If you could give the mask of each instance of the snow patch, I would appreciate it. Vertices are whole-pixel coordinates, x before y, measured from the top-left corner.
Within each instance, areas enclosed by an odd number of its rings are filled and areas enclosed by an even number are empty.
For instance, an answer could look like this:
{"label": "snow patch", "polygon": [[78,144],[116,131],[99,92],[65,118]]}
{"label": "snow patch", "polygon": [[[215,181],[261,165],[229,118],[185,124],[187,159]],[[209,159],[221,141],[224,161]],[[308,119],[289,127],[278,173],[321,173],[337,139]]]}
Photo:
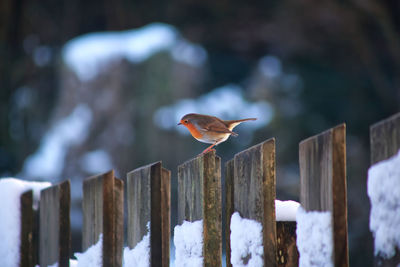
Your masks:
{"label": "snow patch", "polygon": [[192,222],[184,221],[182,225],[175,226],[174,231],[175,258],[175,267],[203,267],[203,258],[202,254],[203,246],[203,224],[202,220]]}
{"label": "snow patch", "polygon": [[380,255],[386,258],[392,258],[395,254],[396,248],[400,249],[400,233],[399,229],[400,223],[400,149],[397,154],[391,158],[377,163],[370,167],[368,174],[368,194],[371,203],[370,222],[369,226],[374,236],[375,255]]}
{"label": "snow patch", "polygon": [[87,249],[85,252],[81,253],[74,253],[74,255],[77,259],[77,266],[80,267],[101,267],[102,265],[102,243],[103,237],[101,233],[99,236],[98,242]]}
{"label": "snow patch", "polygon": [[280,76],[282,73],[282,66],[281,61],[277,57],[270,55],[263,57],[259,62],[259,67],[263,75],[264,75],[269,78],[274,78]]}
{"label": "snow patch", "polygon": [[262,227],[261,223],[254,220],[242,218],[237,211],[231,216],[231,223],[230,227],[231,231],[230,241],[231,243],[231,260],[232,266],[245,266],[252,267],[263,266],[263,258]]}
{"label": "snow patch", "polygon": [[147,233],[139,243],[132,249],[130,249],[127,247],[124,248],[123,259],[124,257],[124,262],[123,266],[126,267],[133,267],[137,266],[144,267],[150,266],[150,222],[148,222],[147,225]]}
{"label": "snow patch", "polygon": [[153,23],[138,29],[116,32],[103,32],[87,34],[76,38],[68,42],[63,49],[63,57],[64,61],[77,75],[81,81],[89,81],[95,77],[106,67],[109,62],[122,59],[135,63],[143,62],[156,53],[163,51],[168,51],[175,60],[194,66],[198,66],[204,63],[207,57],[205,50],[200,45],[194,45],[180,37],[176,29],[171,25],[160,23]]}
{"label": "snow patch", "polygon": [[277,221],[296,221],[296,214],[298,209],[300,205],[300,203],[291,200],[287,201],[285,201],[275,200],[276,220]]}
{"label": "snow patch", "polygon": [[86,104],[79,104],[73,110],[70,115],[58,121],[46,134],[42,140],[40,146],[37,151],[26,159],[23,167],[22,176],[31,177],[40,177],[47,180],[53,180],[60,177],[64,164],[64,160],[70,146],[72,146],[81,144],[87,137],[92,117],[92,112]]}
{"label": "snow patch", "polygon": [[112,167],[112,161],[110,156],[105,150],[99,149],[97,150],[91,151],[84,154],[81,159],[80,164],[83,170],[90,174],[95,174],[104,172],[108,171],[113,168]]}
{"label": "snow patch", "polygon": [[333,266],[333,242],[332,219],[331,212],[306,211],[301,207],[299,207],[296,215],[297,227],[296,231],[297,237],[297,246],[299,253],[299,267],[329,267]]}
{"label": "snow patch", "polygon": [[20,232],[21,226],[20,219],[21,221],[20,204],[20,196],[25,192],[29,190],[33,190],[33,197],[36,204],[33,206],[37,208],[37,204],[40,197],[40,190],[47,187],[51,186],[51,184],[47,182],[28,182],[13,178],[2,178],[0,181],[0,227],[0,266],[9,266],[7,267],[19,266],[20,252]]}

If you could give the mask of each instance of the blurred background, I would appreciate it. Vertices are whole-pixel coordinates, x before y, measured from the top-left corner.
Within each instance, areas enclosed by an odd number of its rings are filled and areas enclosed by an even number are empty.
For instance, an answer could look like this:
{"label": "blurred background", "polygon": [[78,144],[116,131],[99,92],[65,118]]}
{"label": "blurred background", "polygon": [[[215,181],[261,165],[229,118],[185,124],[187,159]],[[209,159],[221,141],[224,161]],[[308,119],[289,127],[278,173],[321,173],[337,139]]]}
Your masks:
{"label": "blurred background", "polygon": [[125,179],[126,173],[142,165],[161,160],[164,166],[172,171],[172,224],[176,224],[176,167],[201,152],[207,145],[198,142],[176,125],[182,115],[191,112],[205,113],[227,119],[258,117],[257,121],[243,124],[236,128],[239,136],[217,146],[223,164],[241,150],[272,137],[277,139],[277,198],[299,200],[298,142],[343,122],[347,123],[347,155],[350,264],[354,266],[372,266],[373,246],[368,224],[369,202],[366,192],[366,176],[369,165],[369,125],[400,111],[400,5],[398,1],[359,0],[341,1],[209,1],[156,1],[2,0],[0,6],[0,176],[14,176],[26,179],[56,182],[71,178],[73,208],[71,212],[74,251],[80,251],[80,230],[82,222],[80,207],[82,180],[86,177],[114,168],[118,177]]}

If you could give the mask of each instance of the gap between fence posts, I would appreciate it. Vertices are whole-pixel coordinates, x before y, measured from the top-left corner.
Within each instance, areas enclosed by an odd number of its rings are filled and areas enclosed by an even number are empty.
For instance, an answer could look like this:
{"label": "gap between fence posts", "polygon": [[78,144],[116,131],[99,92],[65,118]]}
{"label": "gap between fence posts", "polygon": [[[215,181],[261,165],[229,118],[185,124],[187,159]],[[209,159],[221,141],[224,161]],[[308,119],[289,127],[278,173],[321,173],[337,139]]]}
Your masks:
{"label": "gap between fence posts", "polygon": [[93,245],[97,243],[100,234],[103,234],[102,253],[103,266],[122,266],[123,230],[123,181],[114,177],[114,170],[109,172],[85,179],[83,183],[83,203],[82,201],[83,215],[82,250],[84,251]]}
{"label": "gap between fence posts", "polygon": [[344,123],[336,127],[302,141],[299,146],[300,180],[300,199],[302,207],[307,211],[330,211],[332,215],[333,239],[333,260],[334,266],[341,266],[345,267],[349,265],[348,260],[347,214],[347,199],[346,176],[346,127]]}
{"label": "gap between fence posts", "polygon": [[239,212],[241,217],[258,221],[262,224],[263,245],[264,255],[264,266],[277,266],[277,256],[275,208],[275,201],[276,193],[275,189],[276,183],[275,176],[276,172],[275,165],[275,139],[273,138],[243,151],[235,155],[234,159],[226,163],[226,198],[227,242],[227,266],[231,266],[230,257],[230,232],[231,216],[235,211]]}
{"label": "gap between fence posts", "polygon": [[170,183],[171,175],[170,171],[162,167],[161,162],[158,162],[136,169],[127,174],[127,189],[128,223],[128,235],[127,240],[128,246],[132,249],[139,243],[148,232],[147,223],[150,222],[150,266],[160,266],[165,267],[169,266],[170,230]]}
{"label": "gap between fence posts", "polygon": [[222,216],[221,187],[221,159],[215,154],[214,150],[184,163],[178,167],[178,224],[182,224],[184,220],[192,222],[198,220],[203,220],[203,265],[209,267],[215,267],[222,266]]}
{"label": "gap between fence posts", "polygon": [[296,221],[277,221],[276,227],[277,235],[277,266],[292,267],[298,266],[299,255],[296,244],[296,225],[297,227]]}
{"label": "gap between fence posts", "polygon": [[[374,124],[370,128],[371,165],[376,163],[387,159],[395,155],[399,151],[400,147],[400,112],[390,117]],[[376,255],[374,265],[382,267],[397,266],[400,264],[400,252],[398,247],[395,254],[392,258],[388,259],[384,259]]]}
{"label": "gap between fence posts", "polygon": [[57,262],[59,267],[65,267],[69,266],[69,257],[71,244],[70,225],[70,181],[67,180],[63,182],[41,190],[40,197],[39,249],[39,262],[41,267],[46,267]]}

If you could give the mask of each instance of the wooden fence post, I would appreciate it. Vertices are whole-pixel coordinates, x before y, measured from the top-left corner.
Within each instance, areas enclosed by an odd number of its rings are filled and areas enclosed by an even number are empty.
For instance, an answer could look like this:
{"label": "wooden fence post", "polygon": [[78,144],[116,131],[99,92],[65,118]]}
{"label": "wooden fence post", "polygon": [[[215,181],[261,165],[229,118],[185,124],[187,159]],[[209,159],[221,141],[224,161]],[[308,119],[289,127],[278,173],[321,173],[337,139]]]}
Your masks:
{"label": "wooden fence post", "polygon": [[[227,232],[227,250],[230,249],[229,239],[230,219],[234,211],[238,211],[241,217],[258,221],[262,224],[263,232],[264,266],[277,266],[275,206],[275,197],[276,193],[275,188],[275,139],[273,138],[241,152],[235,155],[234,159],[226,163],[226,188],[227,196],[226,200]],[[230,251],[227,254],[227,266],[231,266],[230,259]]]}
{"label": "wooden fence post", "polygon": [[98,240],[100,234],[103,234],[102,255],[104,267],[113,266],[122,266],[123,231],[123,181],[114,177],[114,171],[109,172],[88,178],[83,183],[83,200],[82,204],[83,210],[83,220],[82,247],[83,251],[95,244]]}
{"label": "wooden fence post", "polygon": [[21,234],[20,241],[21,239],[20,248],[20,267],[31,267],[35,266],[37,258],[35,257],[37,245],[33,240],[35,220],[35,212],[33,209],[33,191],[29,190],[21,195],[20,200],[21,208],[20,206],[21,218]]}
{"label": "wooden fence post", "polygon": [[[383,160],[385,160],[393,156],[397,153],[400,148],[400,113],[398,113],[386,119],[374,124],[370,128],[370,135],[371,157],[371,165]],[[389,266],[398,266],[400,263],[400,252],[398,247],[396,253],[392,258],[388,259],[384,259],[381,257],[376,257],[375,261],[375,265],[384,267]]]}
{"label": "wooden fence post", "polygon": [[70,181],[68,180],[61,183],[42,190],[40,194],[40,200],[39,243],[39,262],[41,267],[46,267],[57,262],[59,267],[69,267],[69,257],[71,240],[70,229]]}
{"label": "wooden fence post", "polygon": [[302,207],[307,211],[330,211],[332,214],[333,238],[333,260],[335,266],[348,266],[348,247],[347,226],[346,159],[346,128],[344,123],[320,134],[302,141],[299,146],[300,180],[300,199]]}
{"label": "wooden fence post", "polygon": [[215,154],[214,150],[184,163],[178,167],[178,224],[182,224],[184,220],[192,222],[198,220],[203,220],[203,265],[209,267],[215,267],[222,266],[222,223],[221,180],[221,159]]}
{"label": "wooden fence post", "polygon": [[148,231],[146,226],[149,221],[150,223],[150,266],[160,266],[165,267],[169,266],[170,230],[170,181],[171,175],[170,171],[162,167],[161,162],[158,162],[139,168],[127,174],[128,229],[128,246],[132,249],[141,241]]}

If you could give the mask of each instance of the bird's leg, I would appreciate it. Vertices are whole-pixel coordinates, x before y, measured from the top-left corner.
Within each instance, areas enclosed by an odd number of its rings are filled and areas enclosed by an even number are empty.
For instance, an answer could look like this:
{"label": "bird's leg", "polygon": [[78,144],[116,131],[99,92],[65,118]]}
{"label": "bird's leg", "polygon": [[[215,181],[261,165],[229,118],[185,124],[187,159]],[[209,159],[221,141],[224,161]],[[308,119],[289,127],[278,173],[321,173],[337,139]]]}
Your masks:
{"label": "bird's leg", "polygon": [[217,143],[217,142],[213,144],[205,149],[201,154],[204,154],[210,151],[214,150],[214,151],[216,150],[211,148],[214,147]]}

